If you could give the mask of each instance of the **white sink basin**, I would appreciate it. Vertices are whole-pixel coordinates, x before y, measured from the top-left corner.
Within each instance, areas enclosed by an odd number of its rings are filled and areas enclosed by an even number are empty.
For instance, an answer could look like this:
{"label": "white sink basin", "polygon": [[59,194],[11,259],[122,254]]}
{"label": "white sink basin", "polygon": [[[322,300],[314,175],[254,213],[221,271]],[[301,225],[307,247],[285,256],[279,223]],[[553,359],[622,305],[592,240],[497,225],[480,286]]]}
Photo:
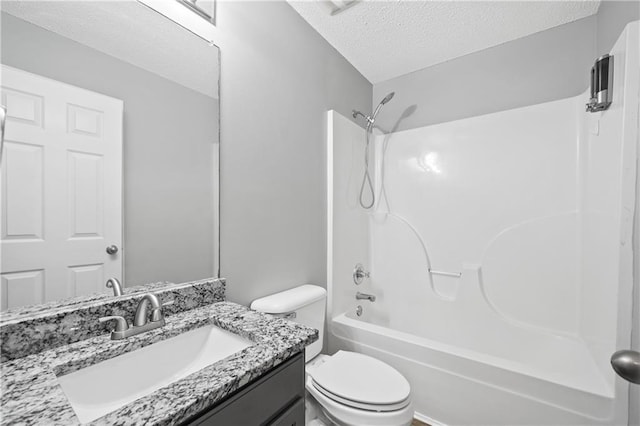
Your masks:
{"label": "white sink basin", "polygon": [[251,341],[214,326],[205,326],[102,362],[58,378],[59,383],[67,396],[77,416],[82,423],[90,422],[135,400],[185,377],[211,364],[252,345]]}

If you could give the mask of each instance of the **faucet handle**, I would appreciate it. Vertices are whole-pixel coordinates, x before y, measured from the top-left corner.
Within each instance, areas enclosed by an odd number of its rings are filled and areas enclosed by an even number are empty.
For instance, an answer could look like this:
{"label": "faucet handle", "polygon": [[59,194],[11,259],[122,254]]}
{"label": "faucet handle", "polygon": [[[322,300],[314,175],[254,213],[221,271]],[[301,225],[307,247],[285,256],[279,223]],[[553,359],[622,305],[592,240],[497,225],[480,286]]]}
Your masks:
{"label": "faucet handle", "polygon": [[160,304],[160,306],[152,311],[152,315],[151,320],[153,322],[160,321],[164,319],[164,313],[162,309],[162,308],[166,306],[173,305],[175,302],[175,300],[171,300]]}
{"label": "faucet handle", "polygon": [[127,322],[126,319],[120,316],[105,316],[107,317],[103,317],[99,318],[99,322],[103,323],[107,321],[114,320],[116,321],[116,326],[114,331],[126,331],[129,327]]}
{"label": "faucet handle", "polygon": [[365,278],[369,278],[370,276],[370,272],[366,271],[363,265],[359,263],[357,264],[356,264],[352,274],[354,283],[357,285],[361,284]]}

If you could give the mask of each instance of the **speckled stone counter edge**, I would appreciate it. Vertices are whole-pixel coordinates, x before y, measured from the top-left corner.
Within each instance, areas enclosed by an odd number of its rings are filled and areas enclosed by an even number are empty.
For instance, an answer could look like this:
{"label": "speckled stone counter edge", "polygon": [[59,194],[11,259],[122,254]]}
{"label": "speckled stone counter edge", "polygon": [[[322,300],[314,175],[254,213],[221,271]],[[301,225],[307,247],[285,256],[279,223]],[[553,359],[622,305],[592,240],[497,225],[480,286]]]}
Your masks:
{"label": "speckled stone counter edge", "polygon": [[222,302],[191,310],[168,318],[165,327],[119,341],[112,341],[105,335],[49,350],[3,364],[2,385],[2,402],[3,414],[0,424],[48,424],[74,425],[80,423],[57,381],[56,375],[68,374],[79,369],[208,324],[212,324],[235,333],[255,343],[251,346],[104,416],[90,423],[100,425],[151,424],[158,425],[175,425],[211,406],[302,350],[318,338],[317,330],[250,310],[246,307],[228,302]]}
{"label": "speckled stone counter edge", "polygon": [[22,310],[15,310],[0,315],[0,362],[4,362],[97,336],[108,331],[109,324],[98,323],[98,318],[110,315],[120,315],[131,321],[141,295],[151,291],[165,303],[173,300],[174,304],[162,308],[166,316],[225,300],[225,279],[210,278],[202,280],[178,284],[168,283],[156,283],[135,287],[119,297],[96,295],[48,304],[45,306],[27,307]]}

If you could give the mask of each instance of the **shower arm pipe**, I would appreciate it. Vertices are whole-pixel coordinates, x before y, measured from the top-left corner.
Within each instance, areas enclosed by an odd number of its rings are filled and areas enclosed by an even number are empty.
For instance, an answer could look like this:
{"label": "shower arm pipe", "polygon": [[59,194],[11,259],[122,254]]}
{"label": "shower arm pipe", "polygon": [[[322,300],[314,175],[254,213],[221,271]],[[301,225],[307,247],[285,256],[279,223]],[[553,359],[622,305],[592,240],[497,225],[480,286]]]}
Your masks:
{"label": "shower arm pipe", "polygon": [[372,125],[374,120],[373,120],[371,116],[368,116],[361,112],[356,110],[352,110],[352,116],[355,118],[357,118],[357,116],[361,116],[366,120],[367,124],[367,130],[369,130],[369,126]]}

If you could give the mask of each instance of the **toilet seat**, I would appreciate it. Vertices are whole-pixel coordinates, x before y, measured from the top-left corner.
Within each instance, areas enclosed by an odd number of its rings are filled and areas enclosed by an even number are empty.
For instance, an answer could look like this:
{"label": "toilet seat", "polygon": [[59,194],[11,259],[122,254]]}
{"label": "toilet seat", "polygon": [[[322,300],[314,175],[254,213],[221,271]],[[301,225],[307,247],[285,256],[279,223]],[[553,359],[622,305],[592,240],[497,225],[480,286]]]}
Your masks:
{"label": "toilet seat", "polygon": [[363,354],[345,351],[340,351],[309,372],[312,386],[326,397],[338,403],[358,409],[379,412],[386,412],[399,410],[408,406],[410,402],[410,386],[407,380],[397,371],[385,363],[376,359]]}
{"label": "toilet seat", "polygon": [[309,391],[309,397],[318,403],[323,414],[334,424],[342,426],[408,426],[411,424],[414,414],[413,404],[411,402],[405,407],[399,410],[379,412],[360,409],[347,406],[327,397],[316,388],[313,384],[313,379],[308,375],[305,388]]}
{"label": "toilet seat", "polygon": [[343,398],[323,388],[311,379],[311,385],[319,392],[328,398],[336,402],[344,405],[350,407],[363,410],[379,412],[383,412],[396,411],[406,407],[410,403],[410,399],[408,398],[396,404],[372,404],[355,401]]}

